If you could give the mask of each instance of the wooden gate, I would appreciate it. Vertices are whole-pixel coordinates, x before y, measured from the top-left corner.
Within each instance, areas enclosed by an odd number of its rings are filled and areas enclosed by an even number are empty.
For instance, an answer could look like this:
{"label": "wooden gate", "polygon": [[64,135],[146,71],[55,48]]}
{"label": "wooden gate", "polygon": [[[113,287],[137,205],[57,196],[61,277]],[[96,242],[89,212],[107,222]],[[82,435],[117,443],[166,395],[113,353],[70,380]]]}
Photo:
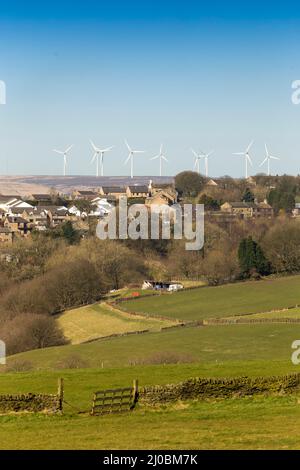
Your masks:
{"label": "wooden gate", "polygon": [[93,401],[92,406],[91,415],[100,415],[113,413],[128,412],[134,408],[138,398],[138,381],[134,379],[132,387],[115,389],[110,389],[98,391],[94,393]]}

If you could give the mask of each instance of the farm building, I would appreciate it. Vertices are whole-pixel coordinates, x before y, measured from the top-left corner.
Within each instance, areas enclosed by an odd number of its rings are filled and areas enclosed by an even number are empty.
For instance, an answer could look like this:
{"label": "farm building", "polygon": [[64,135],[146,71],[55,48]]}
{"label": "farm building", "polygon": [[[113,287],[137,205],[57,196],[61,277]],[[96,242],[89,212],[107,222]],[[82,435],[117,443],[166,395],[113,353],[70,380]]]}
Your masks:
{"label": "farm building", "polygon": [[159,290],[163,290],[174,291],[178,290],[183,289],[183,285],[179,283],[171,282],[159,281],[147,280],[143,282],[142,289],[144,290],[148,289]]}

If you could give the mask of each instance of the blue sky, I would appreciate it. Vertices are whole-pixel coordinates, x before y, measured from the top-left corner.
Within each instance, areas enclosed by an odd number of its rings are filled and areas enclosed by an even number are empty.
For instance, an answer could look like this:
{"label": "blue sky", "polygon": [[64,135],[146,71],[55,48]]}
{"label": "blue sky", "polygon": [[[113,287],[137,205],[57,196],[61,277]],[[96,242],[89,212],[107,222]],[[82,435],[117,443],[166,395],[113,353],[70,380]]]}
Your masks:
{"label": "blue sky", "polygon": [[282,159],[273,165],[273,173],[300,174],[300,107],[291,103],[291,83],[300,77],[299,49],[300,33],[300,10],[295,1],[276,2],[270,8],[270,2],[180,1],[72,1],[24,1],[0,2],[0,77],[7,85],[7,105],[0,105],[0,174],[60,174],[62,170],[61,158],[50,150],[74,144],[69,165],[69,174],[94,174],[95,168],[89,164],[92,155],[89,138],[101,146],[116,145],[105,161],[105,174],[122,175],[130,173],[123,163],[127,155],[124,138],[134,147],[145,149],[146,153],[135,159],[135,174],[158,174],[158,164],[148,159],[157,153],[160,143],[164,143],[169,163],[164,169],[165,174],[171,175],[194,166],[190,147],[203,151],[216,150],[210,161],[210,175],[215,176],[226,174],[242,177],[244,170],[243,162],[231,154],[243,150],[253,138],[253,174],[263,170],[257,167],[264,157],[264,141]]}

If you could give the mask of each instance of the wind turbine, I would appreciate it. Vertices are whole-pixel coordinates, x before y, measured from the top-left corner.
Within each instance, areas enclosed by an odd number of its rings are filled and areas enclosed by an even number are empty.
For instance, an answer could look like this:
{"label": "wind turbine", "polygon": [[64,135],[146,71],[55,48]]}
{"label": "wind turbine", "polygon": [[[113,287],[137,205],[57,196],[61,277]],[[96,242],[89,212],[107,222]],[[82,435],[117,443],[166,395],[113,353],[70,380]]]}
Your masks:
{"label": "wind turbine", "polygon": [[201,153],[197,154],[194,149],[191,148],[191,150],[195,157],[194,166],[194,170],[195,168],[199,175],[200,173],[200,161],[203,155],[203,153]]}
{"label": "wind turbine", "polygon": [[271,160],[280,160],[280,158],[276,157],[273,156],[275,155],[271,155],[270,156],[269,151],[266,143],[265,145],[266,153],[266,157],[262,163],[258,166],[263,166],[267,161],[268,163],[268,176],[272,175],[271,174],[270,167]]}
{"label": "wind turbine", "polygon": [[163,152],[163,144],[161,144],[159,154],[150,159],[150,160],[154,160],[159,159],[159,162],[160,176],[162,176],[162,160],[168,162],[168,161]]}
{"label": "wind turbine", "polygon": [[72,149],[73,145],[71,145],[64,151],[53,149],[53,151],[59,154],[63,155],[63,162],[64,160],[63,169],[63,175],[66,176],[67,161],[67,157],[70,150]]}
{"label": "wind turbine", "polygon": [[99,174],[99,159],[100,161],[100,172],[102,177],[104,174],[104,156],[105,152],[112,150],[113,146],[103,149],[101,149],[95,146],[95,144],[90,140],[91,145],[94,151],[94,154],[92,159],[91,162],[92,164],[96,159],[96,175],[98,178]]}
{"label": "wind turbine", "polygon": [[264,165],[265,162],[267,162],[268,174],[269,177],[270,175],[270,162],[272,159],[279,160],[280,160],[279,158],[269,154],[268,148],[266,144],[265,145],[266,157],[260,165],[260,166]]}
{"label": "wind turbine", "polygon": [[137,154],[144,153],[144,151],[140,150],[135,150],[131,149],[131,148],[126,140],[125,139],[125,143],[129,151],[129,154],[124,164],[126,165],[129,161],[130,159],[131,167],[131,178],[133,178],[133,165],[134,155]]}
{"label": "wind turbine", "polygon": [[208,159],[214,152],[213,150],[206,154],[204,153],[203,152],[200,156],[200,158],[204,158],[205,164],[205,176],[208,177]]}
{"label": "wind turbine", "polygon": [[244,152],[235,153],[232,155],[239,156],[243,156],[245,159],[245,177],[247,180],[248,176],[248,164],[249,162],[252,167],[252,161],[249,152],[254,142],[252,141],[248,146]]}

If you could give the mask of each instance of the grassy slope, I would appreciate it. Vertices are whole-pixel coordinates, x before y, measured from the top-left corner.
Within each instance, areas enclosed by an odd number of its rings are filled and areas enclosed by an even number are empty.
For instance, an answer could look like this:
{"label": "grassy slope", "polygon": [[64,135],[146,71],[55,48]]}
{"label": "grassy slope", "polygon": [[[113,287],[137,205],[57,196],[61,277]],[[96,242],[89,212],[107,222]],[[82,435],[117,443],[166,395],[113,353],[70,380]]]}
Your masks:
{"label": "grassy slope", "polygon": [[0,449],[147,449],[227,449],[300,449],[300,432],[299,427],[300,409],[296,398],[263,398],[191,403],[152,410],[146,409],[137,410],[130,414],[100,417],[78,416],[49,417],[45,416],[32,416],[0,418],[1,427],[0,434]]}
{"label": "grassy slope", "polygon": [[178,328],[158,333],[151,333],[98,341],[80,345],[57,347],[31,351],[14,356],[14,361],[18,358],[29,360],[37,367],[46,368],[53,367],[65,357],[75,353],[88,361],[91,366],[100,366],[103,361],[105,367],[115,367],[129,364],[162,352],[176,352],[180,354],[189,354],[200,363],[251,360],[283,360],[290,363],[291,349],[291,343],[296,339],[300,338],[300,324],[257,324],[255,325],[240,325],[212,326],[193,328]]}
{"label": "grassy slope", "polygon": [[[296,308],[267,312],[252,314],[248,316],[247,314],[246,319],[252,320],[250,319],[295,319],[299,320],[300,318],[300,307]],[[244,318],[245,320],[245,316],[237,316],[233,317],[226,317],[229,318]]]}
{"label": "grassy slope", "polygon": [[300,276],[294,276],[275,279],[265,279],[261,281],[231,284],[218,287],[206,287],[198,289],[166,295],[162,295],[151,299],[147,298],[122,303],[122,309],[131,310],[137,312],[168,316],[172,318],[187,320],[199,320],[207,318],[228,316],[242,314],[261,312],[288,307],[300,304]]}
{"label": "grassy slope", "polygon": [[143,317],[134,317],[111,308],[103,303],[101,304],[87,306],[67,311],[58,318],[57,322],[64,332],[66,338],[70,340],[72,344],[77,344],[89,340],[109,335],[148,329],[156,331],[163,327],[172,325],[172,321],[164,321],[156,319],[147,319]]}
{"label": "grassy slope", "polygon": [[[92,392],[96,389],[129,385],[134,378],[138,378],[141,385],[177,382],[186,378],[198,376],[277,375],[300,370],[291,363],[291,342],[300,338],[300,325],[265,324],[261,325],[239,325],[197,328],[180,328],[168,331],[93,342],[89,344],[52,348],[24,353],[12,358],[27,359],[40,368],[52,367],[65,356],[76,353],[89,361],[92,366],[97,366],[104,361],[104,369],[92,369],[69,371],[39,371],[27,373],[1,374],[0,393],[33,392],[55,392],[57,376],[65,377],[65,399],[75,407],[86,411],[90,408]],[[300,433],[299,426],[300,410],[297,397],[257,397],[229,400],[179,403],[155,409],[139,408],[130,414],[101,417],[91,417],[85,414],[78,415],[74,409],[65,404],[65,414],[61,416],[27,415],[0,416],[0,449],[76,449],[130,449],[143,448],[178,449],[182,448],[203,449],[280,449],[300,449]],[[137,305],[148,305],[145,310],[164,315],[188,319],[221,316],[282,308],[300,302],[299,276],[271,281],[240,284],[218,288],[208,288],[133,302],[127,302],[136,310]],[[139,360],[164,351],[192,354],[199,363],[189,364],[132,367],[128,365],[129,361]]]}
{"label": "grassy slope", "polygon": [[[270,448],[299,449],[300,435],[299,425],[300,413],[297,397],[257,397],[251,398],[179,403],[155,409],[138,407],[134,412],[128,414],[100,417],[91,417],[87,414],[80,414],[66,404],[64,416],[26,415],[18,415],[0,416],[0,449],[135,449],[139,448],[150,449],[154,448],[163,449],[222,449]],[[100,388],[128,385],[132,379],[138,377],[141,384],[173,382],[192,376],[208,374],[207,366],[175,366],[137,367],[108,370],[88,370],[7,374],[1,375],[0,393],[11,392],[55,392],[56,378],[61,374],[65,379],[65,400],[83,411],[89,410],[93,391]],[[228,375],[228,368],[211,365],[213,375]],[[236,367],[241,374],[242,364]],[[277,363],[277,372],[282,368]]]}

